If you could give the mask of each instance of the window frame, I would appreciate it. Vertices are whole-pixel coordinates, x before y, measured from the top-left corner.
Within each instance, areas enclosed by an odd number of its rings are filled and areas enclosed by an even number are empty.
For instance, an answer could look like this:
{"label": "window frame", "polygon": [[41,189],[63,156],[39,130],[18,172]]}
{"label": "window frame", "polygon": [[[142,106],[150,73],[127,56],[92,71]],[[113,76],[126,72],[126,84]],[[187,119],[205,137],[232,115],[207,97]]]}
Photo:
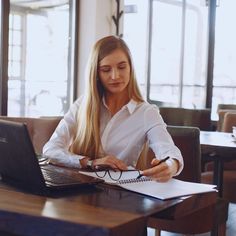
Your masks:
{"label": "window frame", "polygon": [[[1,52],[3,52],[0,57],[0,115],[8,115],[8,78],[8,65],[9,61],[8,54],[9,48],[8,50],[9,36],[9,24],[10,4],[10,0],[0,0],[1,20],[1,27],[0,31],[1,39]],[[67,78],[68,80],[67,89],[67,93],[69,106],[77,97],[77,79],[78,49],[79,13],[79,1],[75,0],[69,0],[69,11],[70,19],[69,17],[71,39],[69,45],[68,66],[69,64],[68,70],[68,74]]]}
{"label": "window frame", "polygon": [[[207,60],[206,58],[207,63],[206,68],[207,68],[206,77],[206,93],[205,108],[212,108],[213,82],[213,75],[214,57],[215,35],[215,17],[217,4],[216,0],[212,0],[210,1],[206,1],[206,5],[208,8],[208,39]],[[151,81],[150,73],[151,75],[151,56],[152,34],[152,28],[153,6],[153,2],[156,0],[149,0],[149,27],[148,46],[147,59],[148,57],[147,70],[147,87],[146,89],[147,93],[146,98],[148,102],[156,104],[161,107],[164,103],[160,101],[156,100],[152,100],[150,97],[151,84],[150,79]],[[182,25],[181,34],[181,38],[182,44],[181,42],[180,67],[180,71],[179,75],[180,77],[179,82],[180,90],[178,106],[182,107],[183,83],[183,74],[184,52],[184,45],[185,17],[186,13],[185,0],[183,0]]]}

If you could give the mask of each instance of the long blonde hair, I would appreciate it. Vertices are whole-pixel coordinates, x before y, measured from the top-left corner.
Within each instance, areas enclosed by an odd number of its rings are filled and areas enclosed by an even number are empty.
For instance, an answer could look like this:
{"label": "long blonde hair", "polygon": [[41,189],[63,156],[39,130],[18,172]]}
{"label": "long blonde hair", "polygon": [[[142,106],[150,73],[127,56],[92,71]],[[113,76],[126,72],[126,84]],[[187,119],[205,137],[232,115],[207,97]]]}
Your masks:
{"label": "long blonde hair", "polygon": [[103,94],[104,96],[104,89],[98,77],[98,70],[99,62],[105,57],[117,49],[121,49],[126,55],[128,59],[130,67],[130,80],[128,86],[128,90],[129,98],[131,98],[138,102],[142,102],[143,100],[142,96],[138,87],[135,74],[132,60],[130,51],[127,45],[122,39],[115,36],[108,36],[103,38],[96,42],[91,51],[87,66],[86,83],[86,87],[85,94],[77,115],[77,129],[75,138],[73,143],[70,148],[72,152],[77,154],[87,156],[91,158],[98,158],[104,155],[101,143],[100,134],[100,110]]}

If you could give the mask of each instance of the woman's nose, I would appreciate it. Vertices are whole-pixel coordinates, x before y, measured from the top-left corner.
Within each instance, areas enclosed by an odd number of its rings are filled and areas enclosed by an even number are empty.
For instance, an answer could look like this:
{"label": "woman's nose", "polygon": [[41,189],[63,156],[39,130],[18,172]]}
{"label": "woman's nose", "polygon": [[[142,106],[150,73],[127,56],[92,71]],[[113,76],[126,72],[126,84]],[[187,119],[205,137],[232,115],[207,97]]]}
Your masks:
{"label": "woman's nose", "polygon": [[117,69],[113,68],[111,72],[111,79],[115,80],[116,79],[118,78],[118,73]]}

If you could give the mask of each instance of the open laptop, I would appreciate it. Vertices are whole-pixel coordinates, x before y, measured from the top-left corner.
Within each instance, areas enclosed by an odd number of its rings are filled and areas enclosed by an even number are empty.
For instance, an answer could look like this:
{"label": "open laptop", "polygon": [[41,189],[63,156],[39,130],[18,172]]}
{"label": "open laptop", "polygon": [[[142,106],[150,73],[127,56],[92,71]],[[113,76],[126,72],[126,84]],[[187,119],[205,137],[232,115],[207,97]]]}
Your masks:
{"label": "open laptop", "polygon": [[96,178],[85,176],[74,171],[59,167],[48,164],[40,165],[28,132],[26,124],[16,122],[0,120],[0,176],[2,181],[18,188],[38,194],[47,194],[50,189],[68,189],[87,185],[96,184],[102,181]]}

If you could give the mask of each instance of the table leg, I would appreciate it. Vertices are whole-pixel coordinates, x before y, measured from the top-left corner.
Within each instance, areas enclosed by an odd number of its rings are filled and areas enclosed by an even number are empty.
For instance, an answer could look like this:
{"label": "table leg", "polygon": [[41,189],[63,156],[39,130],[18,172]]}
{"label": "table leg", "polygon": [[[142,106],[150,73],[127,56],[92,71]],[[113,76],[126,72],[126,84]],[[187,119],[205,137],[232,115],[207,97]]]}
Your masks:
{"label": "table leg", "polygon": [[222,197],[223,191],[223,176],[224,162],[219,158],[215,158],[214,163],[214,167],[213,182],[216,186],[217,184],[217,188],[219,192],[219,196]]}

